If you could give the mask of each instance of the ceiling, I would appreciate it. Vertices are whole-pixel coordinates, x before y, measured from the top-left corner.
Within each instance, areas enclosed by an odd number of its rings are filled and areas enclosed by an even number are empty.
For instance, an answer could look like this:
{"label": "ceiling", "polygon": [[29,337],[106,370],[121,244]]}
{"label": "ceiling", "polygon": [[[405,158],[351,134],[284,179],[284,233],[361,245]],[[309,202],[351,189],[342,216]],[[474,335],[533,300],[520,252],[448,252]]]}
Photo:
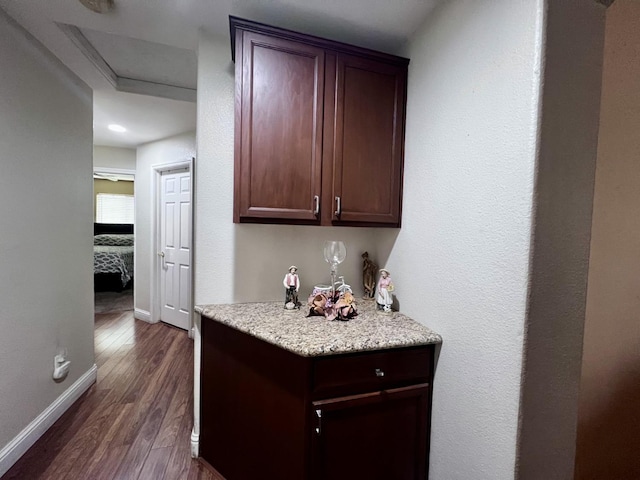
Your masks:
{"label": "ceiling", "polygon": [[[229,39],[228,15],[233,15],[391,53],[398,53],[403,44],[440,0],[326,0],[320,1],[303,0],[115,0],[115,8],[108,13],[96,14],[75,0],[0,0],[0,6],[52,52],[94,90],[94,144],[101,145],[131,147],[195,129],[196,110],[195,106],[196,58],[198,31],[202,29],[228,43]],[[117,134],[106,129],[111,122],[127,127],[127,133]]]}
{"label": "ceiling", "polygon": [[[95,90],[94,95],[94,144],[128,148],[133,148],[139,145],[189,131],[195,130],[195,103],[179,101],[144,95],[139,95],[111,90]],[[113,123],[119,124],[127,129],[124,135],[110,130],[106,127]]]}
{"label": "ceiling", "polygon": [[194,50],[170,46],[138,39],[87,29],[80,29],[79,32],[97,52],[117,75],[122,77],[193,89],[196,89],[197,67],[197,58]]}

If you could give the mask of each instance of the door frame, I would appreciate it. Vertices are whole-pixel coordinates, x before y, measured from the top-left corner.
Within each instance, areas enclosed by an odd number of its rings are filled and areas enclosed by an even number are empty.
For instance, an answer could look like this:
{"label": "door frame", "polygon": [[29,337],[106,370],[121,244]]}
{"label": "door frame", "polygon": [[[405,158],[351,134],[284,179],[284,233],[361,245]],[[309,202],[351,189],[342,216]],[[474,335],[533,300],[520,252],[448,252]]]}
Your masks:
{"label": "door frame", "polygon": [[122,175],[129,175],[134,177],[134,181],[135,183],[136,169],[119,168],[105,167],[93,166],[93,174],[98,174],[115,175],[113,176]]}
{"label": "door frame", "polygon": [[194,268],[193,264],[194,254],[193,250],[194,242],[193,234],[194,228],[194,172],[195,156],[187,160],[170,163],[151,165],[152,176],[151,187],[151,250],[150,255],[151,259],[150,286],[150,323],[159,323],[161,314],[161,277],[160,273],[161,265],[161,260],[158,254],[161,248],[161,234],[160,230],[161,222],[161,211],[160,207],[161,195],[161,177],[163,172],[187,168],[190,173],[191,211],[189,252],[189,260],[191,271],[191,286],[190,297],[191,307],[189,313],[189,325],[188,332],[189,338],[193,338],[193,310],[194,288]]}

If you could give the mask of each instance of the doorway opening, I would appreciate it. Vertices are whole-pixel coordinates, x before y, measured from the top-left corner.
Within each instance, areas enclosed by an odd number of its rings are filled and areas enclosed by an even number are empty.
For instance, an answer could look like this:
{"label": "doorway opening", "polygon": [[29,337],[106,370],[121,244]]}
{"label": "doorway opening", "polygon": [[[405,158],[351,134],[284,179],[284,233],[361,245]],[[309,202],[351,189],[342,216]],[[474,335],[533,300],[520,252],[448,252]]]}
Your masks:
{"label": "doorway opening", "polygon": [[134,280],[135,204],[134,187],[136,170],[100,167],[96,167],[93,174],[94,186],[94,275],[95,313],[121,312],[133,310]]}

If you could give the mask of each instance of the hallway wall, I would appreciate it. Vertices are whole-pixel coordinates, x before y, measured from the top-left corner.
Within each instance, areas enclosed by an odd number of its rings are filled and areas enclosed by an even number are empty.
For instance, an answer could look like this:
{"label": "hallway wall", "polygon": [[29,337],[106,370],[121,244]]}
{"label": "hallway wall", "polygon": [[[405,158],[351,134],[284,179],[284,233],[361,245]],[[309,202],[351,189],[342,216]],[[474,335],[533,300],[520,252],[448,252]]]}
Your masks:
{"label": "hallway wall", "polygon": [[384,239],[391,253],[387,265],[392,274],[403,311],[441,334],[443,339],[434,382],[430,466],[430,479],[514,479],[520,390],[536,154],[535,134],[539,107],[539,60],[543,47],[540,36],[543,28],[542,1],[497,0],[490,2],[455,0],[441,3],[409,41],[406,56],[410,57],[405,155],[403,226],[396,238]]}
{"label": "hallway wall", "polygon": [[590,479],[609,480],[640,477],[640,331],[640,134],[640,3],[635,0],[617,0],[607,11],[602,96],[592,231],[590,263],[582,368],[576,462],[576,480]]}
{"label": "hallway wall", "polygon": [[[94,364],[93,320],[92,163],[92,94],[90,89],[0,10],[0,157],[3,170],[0,176],[0,211],[2,266],[0,281],[1,326],[0,349],[0,476],[26,443],[10,444],[21,432],[31,438],[24,429],[64,394],[68,394],[72,385],[82,377],[87,378]],[[61,353],[65,348],[71,363],[69,377],[58,383],[52,379],[54,354]],[[43,426],[53,418],[50,414],[38,425]]]}
{"label": "hallway wall", "polygon": [[136,149],[130,148],[115,147],[95,145],[93,147],[93,162],[94,168],[102,167],[132,170],[136,170]]}
{"label": "hallway wall", "polygon": [[580,0],[546,1],[546,27],[540,124],[538,132],[538,155],[534,203],[535,207],[530,265],[519,424],[517,480],[565,480],[573,478],[582,344],[585,316],[591,223],[599,119],[605,15],[605,7],[597,2]]}
{"label": "hallway wall", "polygon": [[135,230],[135,242],[134,303],[135,309],[145,314],[151,311],[150,294],[152,252],[155,256],[155,248],[152,244],[152,214],[153,210],[151,189],[152,185],[153,166],[188,160],[195,156],[195,132],[189,132],[142,145],[137,150],[135,192],[135,207],[136,211]]}

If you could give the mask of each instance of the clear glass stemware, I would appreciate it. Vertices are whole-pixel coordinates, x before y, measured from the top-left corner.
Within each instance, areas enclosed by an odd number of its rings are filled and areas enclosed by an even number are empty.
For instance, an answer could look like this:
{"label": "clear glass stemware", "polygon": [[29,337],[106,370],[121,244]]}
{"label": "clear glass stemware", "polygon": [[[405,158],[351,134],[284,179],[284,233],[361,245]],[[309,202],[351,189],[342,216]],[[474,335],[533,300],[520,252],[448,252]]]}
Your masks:
{"label": "clear glass stemware", "polygon": [[325,260],[331,265],[331,279],[332,297],[335,297],[335,285],[337,273],[337,266],[345,260],[346,256],[346,247],[343,241],[325,241],[323,251]]}

